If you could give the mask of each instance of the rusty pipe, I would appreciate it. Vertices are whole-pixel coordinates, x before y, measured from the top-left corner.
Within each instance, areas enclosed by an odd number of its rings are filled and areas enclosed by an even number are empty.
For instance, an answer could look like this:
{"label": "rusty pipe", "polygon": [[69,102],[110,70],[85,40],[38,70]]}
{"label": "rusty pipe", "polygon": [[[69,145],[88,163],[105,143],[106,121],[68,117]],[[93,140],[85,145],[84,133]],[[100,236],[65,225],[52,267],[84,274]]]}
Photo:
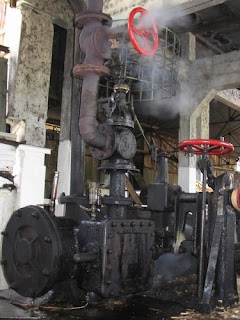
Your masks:
{"label": "rusty pipe", "polygon": [[86,4],[84,0],[68,0],[68,1],[72,7],[76,15],[77,14],[81,12],[86,10]]}
{"label": "rusty pipe", "polygon": [[82,87],[81,104],[79,124],[79,128],[80,134],[83,140],[89,145],[93,147],[100,148],[104,148],[106,140],[106,136],[105,136],[98,131],[98,126],[96,118],[97,110],[97,97],[99,81],[100,76],[94,73],[89,73],[83,77]]}
{"label": "rusty pipe", "polygon": [[87,6],[87,7],[89,11],[102,12],[103,4],[103,0],[86,0]]}
{"label": "rusty pipe", "polygon": [[[98,130],[98,125],[96,117],[97,113],[97,98],[100,76],[109,74],[109,69],[103,65],[104,61],[111,58],[111,52],[108,40],[109,25],[103,25],[103,20],[111,21],[110,17],[100,12],[93,12],[87,11],[76,16],[76,25],[80,27],[82,24],[83,26],[79,39],[79,44],[81,49],[85,54],[85,58],[82,65],[75,66],[73,70],[73,75],[78,78],[82,79],[82,85],[81,102],[79,124],[79,131],[82,138],[89,146],[101,149],[106,147],[108,139],[106,135]],[[102,5],[102,1],[96,1],[95,5],[98,11]],[[90,8],[93,7],[94,2],[89,0],[88,4]],[[109,144],[113,145],[111,140]]]}

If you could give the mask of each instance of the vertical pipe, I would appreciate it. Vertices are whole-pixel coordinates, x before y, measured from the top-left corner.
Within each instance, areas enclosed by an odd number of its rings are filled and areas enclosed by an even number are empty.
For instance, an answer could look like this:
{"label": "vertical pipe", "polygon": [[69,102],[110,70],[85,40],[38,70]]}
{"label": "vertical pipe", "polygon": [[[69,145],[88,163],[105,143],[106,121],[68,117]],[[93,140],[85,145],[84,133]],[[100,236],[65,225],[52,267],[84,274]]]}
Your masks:
{"label": "vertical pipe", "polygon": [[102,12],[103,4],[103,0],[89,0],[85,1],[87,2],[87,9],[91,11],[98,12]]}
{"label": "vertical pipe", "polygon": [[127,206],[118,204],[117,202],[119,198],[125,198],[125,178],[126,180],[125,172],[120,170],[112,170],[110,174],[110,197],[115,198],[116,198],[116,205],[109,205],[109,218],[112,219],[116,219],[114,218],[121,219],[125,219],[126,217],[126,207]]}
{"label": "vertical pipe", "polygon": [[110,196],[126,197],[125,196],[125,172],[120,170],[113,170],[111,171],[110,182]]}
{"label": "vertical pipe", "polygon": [[[84,157],[85,145],[79,133],[78,121],[79,117],[80,110],[79,109],[80,101],[81,81],[74,78],[73,81],[72,107],[71,135],[71,177],[70,190],[70,194],[75,195],[83,195],[84,187]],[[75,28],[75,35],[74,58],[74,65],[79,64],[80,62],[80,55],[79,40],[78,42],[80,30],[77,28]]]}

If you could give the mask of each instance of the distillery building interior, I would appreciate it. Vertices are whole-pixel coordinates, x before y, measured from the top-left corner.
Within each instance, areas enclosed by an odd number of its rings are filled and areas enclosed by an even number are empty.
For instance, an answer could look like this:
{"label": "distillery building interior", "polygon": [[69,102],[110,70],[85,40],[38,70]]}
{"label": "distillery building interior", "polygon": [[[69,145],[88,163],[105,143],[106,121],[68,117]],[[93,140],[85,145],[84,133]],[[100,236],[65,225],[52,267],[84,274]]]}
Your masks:
{"label": "distillery building interior", "polygon": [[240,221],[240,0],[121,0],[0,0],[0,274],[0,319],[184,319],[240,319],[239,303]]}

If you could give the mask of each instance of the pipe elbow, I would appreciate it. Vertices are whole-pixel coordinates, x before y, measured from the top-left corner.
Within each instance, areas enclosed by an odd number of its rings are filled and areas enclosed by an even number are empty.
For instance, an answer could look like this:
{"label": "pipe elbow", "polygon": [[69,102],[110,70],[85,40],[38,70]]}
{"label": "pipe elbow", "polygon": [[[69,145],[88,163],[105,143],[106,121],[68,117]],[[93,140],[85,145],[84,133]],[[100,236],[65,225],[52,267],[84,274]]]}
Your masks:
{"label": "pipe elbow", "polygon": [[96,124],[96,118],[93,116],[84,116],[79,119],[79,128],[80,134],[82,138],[89,146],[97,148],[103,148],[105,145],[106,141],[106,137],[98,131],[98,128]]}

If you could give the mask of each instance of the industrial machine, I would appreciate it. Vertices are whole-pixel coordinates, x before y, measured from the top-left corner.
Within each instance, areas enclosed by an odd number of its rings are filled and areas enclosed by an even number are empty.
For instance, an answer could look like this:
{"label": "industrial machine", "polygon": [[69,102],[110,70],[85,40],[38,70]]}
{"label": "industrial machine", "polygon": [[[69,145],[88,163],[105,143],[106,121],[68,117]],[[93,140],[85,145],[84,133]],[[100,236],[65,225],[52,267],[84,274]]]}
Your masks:
{"label": "industrial machine", "polygon": [[[228,173],[214,178],[210,155],[221,155],[231,151],[234,147],[227,142],[207,139],[183,141],[179,145],[180,152],[190,152],[199,155],[198,165],[203,174],[203,191],[199,193],[187,193],[182,191],[180,186],[169,184],[167,180],[168,162],[168,154],[152,151],[158,163],[158,177],[156,182],[148,186],[146,206],[135,206],[131,197],[126,197],[125,186],[126,174],[131,174],[137,170],[132,161],[136,151],[136,140],[132,130],[135,122],[134,103],[128,98],[129,86],[122,73],[124,66],[116,52],[113,57],[109,45],[111,18],[101,12],[101,1],[91,1],[86,11],[76,15],[76,24],[81,30],[79,41],[80,46],[85,55],[83,63],[74,67],[73,72],[74,77],[82,80],[81,103],[79,121],[79,129],[81,137],[90,147],[92,156],[101,161],[99,169],[110,175],[110,194],[102,198],[99,194],[92,198],[91,205],[79,186],[81,182],[80,153],[78,128],[74,127],[75,141],[73,138],[72,194],[68,196],[62,194],[61,201],[66,207],[66,217],[55,217],[52,212],[38,206],[27,206],[14,212],[3,232],[2,264],[5,277],[11,288],[21,295],[35,299],[55,290],[63,282],[72,290],[74,296],[81,297],[89,293],[101,298],[111,298],[149,290],[159,277],[157,265],[162,256],[171,253],[176,255],[187,254],[197,263],[198,285],[199,300],[208,305],[214,297],[228,303],[236,302],[237,298],[235,265],[234,260],[236,239],[238,234],[236,222],[237,213],[240,209],[240,190],[232,188],[231,177]],[[133,14],[140,11],[142,18],[147,12],[141,8],[136,10],[130,15],[129,26],[129,35],[138,51],[147,56],[153,54],[158,44],[156,25],[135,27]],[[101,76],[111,76],[113,83],[112,91],[106,99],[98,99],[99,80]],[[102,123],[97,123],[97,110],[99,104],[104,106],[106,120]],[[214,191],[206,194],[206,181]]]}

